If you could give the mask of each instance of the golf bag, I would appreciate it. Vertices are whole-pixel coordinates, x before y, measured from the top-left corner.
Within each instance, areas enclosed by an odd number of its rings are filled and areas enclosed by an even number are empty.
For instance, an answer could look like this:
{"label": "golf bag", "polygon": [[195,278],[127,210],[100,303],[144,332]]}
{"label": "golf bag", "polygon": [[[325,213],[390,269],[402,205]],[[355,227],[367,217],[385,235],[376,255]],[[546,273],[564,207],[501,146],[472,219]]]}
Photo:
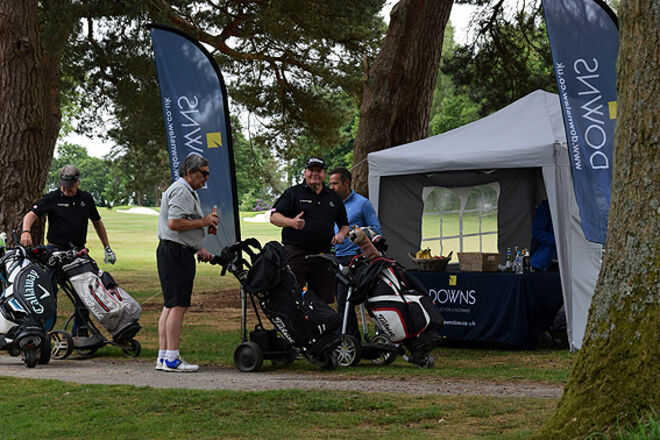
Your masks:
{"label": "golf bag", "polygon": [[89,313],[111,334],[115,342],[125,342],[133,338],[140,328],[138,323],[141,313],[141,307],[138,302],[129,295],[125,290],[120,287],[109,273],[100,270],[93,259],[83,252],[72,260],[62,265],[62,272],[71,285],[77,297],[83,302]]}
{"label": "golf bag", "polygon": [[404,273],[397,270],[390,260],[379,257],[384,264],[372,261],[371,265],[383,266],[374,287],[367,296],[367,305],[374,317],[386,331],[393,342],[399,342],[416,337],[427,331],[439,329],[443,322],[441,314],[429,297],[425,295],[423,290],[411,288],[410,281],[406,282]]}
{"label": "golf bag", "polygon": [[27,249],[18,247],[6,251],[0,260],[0,276],[2,283],[2,293],[0,297],[0,349],[8,350],[11,355],[17,356],[21,354],[27,367],[32,368],[37,362],[46,363],[50,360],[50,340],[47,333],[54,326],[56,318],[56,286],[54,272],[42,263],[39,257],[48,251],[44,248],[35,248]]}
{"label": "golf bag", "polygon": [[340,317],[334,310],[309,290],[303,290],[298,285],[295,276],[285,261],[283,246],[273,241],[265,245],[262,252],[257,256],[247,274],[244,284],[246,291],[256,296],[263,312],[284,337],[294,346],[303,352],[317,358],[326,356],[329,350],[335,347],[337,340],[336,334],[340,324]]}
{"label": "golf bag", "polygon": [[353,267],[356,283],[355,292],[350,302],[355,305],[366,301],[368,311],[376,322],[379,328],[389,336],[392,342],[403,342],[413,355],[418,355],[429,351],[438,346],[441,340],[437,332],[443,323],[442,315],[427,294],[425,287],[394,260],[381,256],[372,258],[362,257],[354,262]]}

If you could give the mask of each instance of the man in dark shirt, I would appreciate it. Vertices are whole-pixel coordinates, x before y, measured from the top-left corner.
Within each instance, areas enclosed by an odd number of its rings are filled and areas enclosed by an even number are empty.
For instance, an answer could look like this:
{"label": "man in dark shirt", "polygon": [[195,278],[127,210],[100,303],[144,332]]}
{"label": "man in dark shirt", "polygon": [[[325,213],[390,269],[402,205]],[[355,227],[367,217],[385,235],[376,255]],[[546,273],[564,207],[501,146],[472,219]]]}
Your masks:
{"label": "man in dark shirt", "polygon": [[[317,157],[311,157],[306,161],[303,183],[288,188],[275,203],[271,212],[270,223],[282,228],[282,241],[287,262],[296,276],[298,283],[302,288],[306,285],[328,304],[334,302],[335,281],[332,273],[327,270],[327,263],[319,259],[305,260],[306,255],[329,252],[332,245],[343,243],[348,231],[348,223],[346,211],[342,200],[337,193],[323,184],[327,173],[324,159]],[[335,223],[339,229],[335,235],[334,229]]]}
{"label": "man in dark shirt", "polygon": [[47,240],[49,245],[58,249],[81,248],[85,246],[87,235],[88,220],[91,220],[105,251],[105,263],[115,264],[116,256],[110,247],[105,227],[102,221],[92,196],[87,192],[79,190],[80,174],[79,170],[73,165],[66,165],[61,169],[59,182],[60,188],[47,194],[33,206],[23,219],[23,226],[19,242],[24,246],[32,246],[31,228],[35,221],[44,214],[48,215],[48,227]]}

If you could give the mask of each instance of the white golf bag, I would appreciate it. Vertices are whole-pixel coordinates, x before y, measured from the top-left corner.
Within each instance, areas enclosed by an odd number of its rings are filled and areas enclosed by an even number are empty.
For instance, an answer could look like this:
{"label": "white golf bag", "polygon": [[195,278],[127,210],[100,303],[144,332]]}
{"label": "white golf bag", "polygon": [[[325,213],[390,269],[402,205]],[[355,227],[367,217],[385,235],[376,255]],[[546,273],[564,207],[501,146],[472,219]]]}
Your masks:
{"label": "white golf bag", "polygon": [[428,296],[413,290],[406,291],[390,266],[382,270],[379,281],[373,290],[367,297],[367,305],[373,317],[378,323],[379,327],[386,332],[393,342],[400,342],[417,337],[429,329],[437,330],[442,324],[442,318],[437,308]]}
{"label": "white golf bag", "polygon": [[[86,255],[81,255],[62,266],[62,271],[70,283],[79,299],[83,302],[89,312],[106,330],[112,334],[114,340],[122,339],[123,332],[136,327],[141,314],[141,305],[118,285],[109,273],[99,270],[93,259]],[[131,338],[135,335],[131,333]]]}

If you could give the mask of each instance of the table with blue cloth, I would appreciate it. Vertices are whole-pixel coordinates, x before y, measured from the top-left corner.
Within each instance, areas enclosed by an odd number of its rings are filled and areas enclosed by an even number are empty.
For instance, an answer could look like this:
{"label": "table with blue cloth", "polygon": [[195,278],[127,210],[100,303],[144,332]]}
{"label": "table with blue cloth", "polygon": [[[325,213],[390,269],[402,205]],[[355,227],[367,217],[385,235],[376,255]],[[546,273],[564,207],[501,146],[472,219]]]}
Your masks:
{"label": "table with blue cloth", "polygon": [[442,314],[445,322],[440,331],[440,335],[454,341],[473,341],[507,343],[519,348],[530,349],[535,348],[538,335],[550,327],[563,302],[559,272],[537,272],[518,274],[507,272],[437,272],[409,271],[426,287]]}

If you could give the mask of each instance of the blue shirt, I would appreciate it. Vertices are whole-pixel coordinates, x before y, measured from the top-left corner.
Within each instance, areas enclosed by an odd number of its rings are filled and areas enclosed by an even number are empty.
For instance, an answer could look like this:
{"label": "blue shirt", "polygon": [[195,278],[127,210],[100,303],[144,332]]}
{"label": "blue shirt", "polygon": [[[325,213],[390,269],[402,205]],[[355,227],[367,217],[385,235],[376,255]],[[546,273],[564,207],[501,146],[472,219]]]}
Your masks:
{"label": "blue shirt", "polygon": [[[351,229],[355,226],[361,227],[370,226],[380,234],[382,234],[380,223],[373,207],[369,200],[352,190],[350,194],[344,201],[344,205],[347,213],[349,229]],[[347,237],[343,243],[336,246],[335,254],[338,256],[344,256],[361,254],[362,252],[360,248],[352,243]],[[339,231],[335,225],[335,234]]]}
{"label": "blue shirt", "polygon": [[547,201],[543,201],[538,207],[535,214],[532,227],[533,247],[536,247],[531,256],[530,263],[532,267],[543,270],[547,270],[556,255],[556,248],[549,206]]}

